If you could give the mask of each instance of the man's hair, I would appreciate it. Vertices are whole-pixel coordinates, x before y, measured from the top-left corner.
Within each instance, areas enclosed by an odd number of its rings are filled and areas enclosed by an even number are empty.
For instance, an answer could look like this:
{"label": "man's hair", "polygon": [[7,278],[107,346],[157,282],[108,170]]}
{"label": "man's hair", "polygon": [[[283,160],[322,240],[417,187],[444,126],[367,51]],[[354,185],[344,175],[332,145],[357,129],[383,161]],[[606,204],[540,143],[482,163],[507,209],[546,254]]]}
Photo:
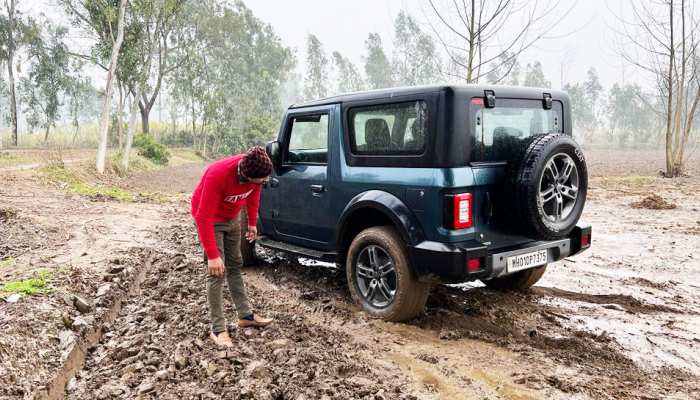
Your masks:
{"label": "man's hair", "polygon": [[272,162],[266,152],[265,149],[260,146],[256,146],[249,149],[240,163],[240,168],[243,175],[248,178],[254,179],[263,178],[269,176],[272,172],[273,167]]}

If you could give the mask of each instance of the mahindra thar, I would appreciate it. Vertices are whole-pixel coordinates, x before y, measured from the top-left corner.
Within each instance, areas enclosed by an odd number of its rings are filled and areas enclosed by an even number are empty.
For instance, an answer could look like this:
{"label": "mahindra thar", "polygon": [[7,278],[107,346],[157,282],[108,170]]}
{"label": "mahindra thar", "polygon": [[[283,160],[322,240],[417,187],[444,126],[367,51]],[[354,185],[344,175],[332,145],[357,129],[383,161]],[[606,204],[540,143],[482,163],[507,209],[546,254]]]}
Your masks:
{"label": "mahindra thar", "polygon": [[[500,290],[525,290],[537,282],[545,271],[547,264],[581,252],[591,245],[591,227],[578,223],[585,202],[588,183],[586,161],[579,145],[573,140],[570,101],[564,92],[546,89],[484,85],[407,87],[352,93],[291,106],[286,112],[276,141],[268,143],[267,150],[274,164],[274,174],[263,189],[259,214],[259,246],[338,264],[345,269],[351,296],[371,315],[395,322],[411,318],[423,311],[432,285],[480,280],[488,287]],[[242,251],[247,264],[255,260],[254,245],[244,240]]]}

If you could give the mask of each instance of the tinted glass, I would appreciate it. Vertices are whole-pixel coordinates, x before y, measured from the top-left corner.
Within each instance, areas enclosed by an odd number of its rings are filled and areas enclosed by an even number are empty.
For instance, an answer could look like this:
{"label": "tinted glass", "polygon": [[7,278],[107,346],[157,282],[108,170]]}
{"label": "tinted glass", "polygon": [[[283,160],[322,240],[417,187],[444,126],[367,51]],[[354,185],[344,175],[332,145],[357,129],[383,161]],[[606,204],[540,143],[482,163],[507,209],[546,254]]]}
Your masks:
{"label": "tinted glass", "polygon": [[560,102],[554,101],[551,109],[544,109],[542,100],[531,100],[497,99],[496,108],[485,108],[480,98],[474,98],[470,110],[472,136],[471,140],[472,146],[471,161],[505,161],[514,159],[523,151],[533,137],[537,135],[556,132],[562,132],[562,106]]}
{"label": "tinted glass", "polygon": [[388,155],[411,154],[422,154],[425,149],[427,131],[427,123],[428,115],[426,103],[422,101],[415,101],[353,108],[349,111],[350,125],[350,143],[352,153],[360,155]]}
{"label": "tinted glass", "polygon": [[286,160],[291,163],[327,163],[328,123],[328,114],[320,114],[322,115],[302,116],[292,118],[291,133],[289,144],[289,149]]}

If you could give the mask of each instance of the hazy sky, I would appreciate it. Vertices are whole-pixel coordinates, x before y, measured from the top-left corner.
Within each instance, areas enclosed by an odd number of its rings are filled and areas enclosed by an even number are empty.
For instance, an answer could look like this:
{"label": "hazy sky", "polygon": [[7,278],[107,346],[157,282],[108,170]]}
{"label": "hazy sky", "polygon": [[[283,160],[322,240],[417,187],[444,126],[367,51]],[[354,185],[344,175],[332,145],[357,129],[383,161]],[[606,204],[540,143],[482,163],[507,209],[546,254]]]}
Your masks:
{"label": "hazy sky", "polygon": [[[387,47],[391,46],[393,31],[393,20],[401,9],[407,10],[422,23],[423,28],[429,31],[428,19],[432,16],[427,0],[355,0],[351,1],[319,0],[274,1],[269,0],[248,0],[247,4],[259,18],[271,24],[287,44],[298,49],[299,63],[303,63],[306,36],[310,33],[317,35],[324,45],[327,53],[337,50],[361,66],[364,52],[364,41],[370,31],[380,33]],[[613,29],[618,20],[614,15],[622,15],[627,9],[626,2],[607,2],[603,0],[561,0],[560,13],[572,8],[559,24],[551,30],[551,36],[559,36],[554,39],[542,40],[524,54],[521,62],[524,67],[527,62],[536,59],[542,62],[546,76],[555,88],[560,86],[562,74],[565,83],[583,80],[590,65],[596,67],[605,88],[624,78],[621,61],[614,44],[617,38]],[[624,72],[625,81],[636,81],[633,71],[628,67]]]}
{"label": "hazy sky", "polygon": [[[285,44],[296,49],[300,68],[303,72],[305,56],[304,52],[307,34],[314,33],[321,40],[327,53],[337,50],[348,57],[359,66],[363,66],[364,42],[370,32],[379,32],[389,55],[393,40],[393,20],[401,9],[406,10],[418,20],[425,31],[430,31],[429,19],[435,20],[427,0],[356,0],[348,1],[326,0],[246,0],[246,5],[251,8],[256,16],[272,25]],[[629,11],[629,3],[625,2],[598,0],[560,0],[560,14],[570,10],[557,26],[551,28],[549,35],[556,38],[541,40],[520,57],[522,66],[535,59],[541,61],[547,79],[557,88],[563,83],[582,81],[589,67],[593,66],[598,70],[603,86],[607,88],[617,81],[638,81],[643,84],[647,77],[637,76],[638,72],[630,67],[624,68],[615,45],[620,40],[613,27],[619,23],[616,15],[622,15]],[[21,8],[36,15],[45,11],[53,21],[62,13],[52,11],[53,0],[23,0],[19,3]],[[541,0],[540,4],[552,4],[552,0]],[[438,3],[451,3],[451,0],[434,0]]]}

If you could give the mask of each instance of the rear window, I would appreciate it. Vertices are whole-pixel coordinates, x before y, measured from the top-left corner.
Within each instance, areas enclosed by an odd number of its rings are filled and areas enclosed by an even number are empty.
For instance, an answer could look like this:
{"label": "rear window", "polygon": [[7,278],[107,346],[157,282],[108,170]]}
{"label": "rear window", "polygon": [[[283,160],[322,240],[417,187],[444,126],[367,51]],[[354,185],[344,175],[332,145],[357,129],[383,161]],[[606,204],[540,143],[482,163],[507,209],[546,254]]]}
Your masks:
{"label": "rear window", "polygon": [[349,110],[350,140],[351,153],[358,155],[392,155],[421,154],[425,151],[428,112],[426,103],[422,101],[407,102],[366,106],[354,107]]}
{"label": "rear window", "polygon": [[471,142],[471,161],[503,161],[512,160],[520,154],[533,136],[556,132],[562,132],[562,102],[552,101],[552,109],[544,109],[542,100],[501,99],[497,99],[495,108],[486,108],[481,98],[474,98],[470,105],[470,125],[472,133]]}

